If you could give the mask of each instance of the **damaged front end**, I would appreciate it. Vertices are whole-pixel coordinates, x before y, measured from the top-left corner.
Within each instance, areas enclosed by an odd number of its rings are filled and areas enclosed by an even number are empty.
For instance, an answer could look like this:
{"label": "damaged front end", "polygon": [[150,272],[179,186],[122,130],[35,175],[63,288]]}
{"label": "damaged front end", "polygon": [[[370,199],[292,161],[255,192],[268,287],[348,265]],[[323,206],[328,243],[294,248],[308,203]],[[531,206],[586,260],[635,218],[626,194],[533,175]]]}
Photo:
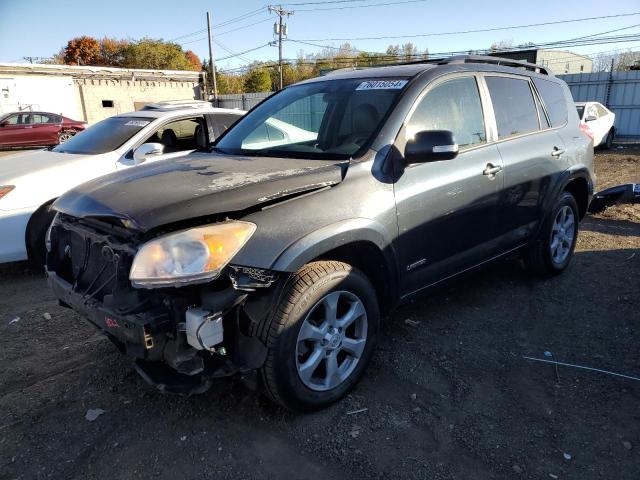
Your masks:
{"label": "damaged front end", "polygon": [[[281,283],[276,273],[266,270],[223,264],[216,276],[201,276],[200,281],[191,283],[186,281],[166,282],[160,286],[145,286],[129,279],[140,252],[148,243],[133,230],[123,228],[121,220],[102,218],[76,218],[58,212],[47,238],[47,271],[49,284],[63,305],[71,307],[83,315],[115,344],[121,352],[134,359],[137,371],[150,383],[165,392],[185,394],[199,393],[208,389],[213,378],[255,370],[263,365],[267,352],[263,336],[265,318],[273,309]],[[155,259],[161,253],[151,252],[149,258]]]}

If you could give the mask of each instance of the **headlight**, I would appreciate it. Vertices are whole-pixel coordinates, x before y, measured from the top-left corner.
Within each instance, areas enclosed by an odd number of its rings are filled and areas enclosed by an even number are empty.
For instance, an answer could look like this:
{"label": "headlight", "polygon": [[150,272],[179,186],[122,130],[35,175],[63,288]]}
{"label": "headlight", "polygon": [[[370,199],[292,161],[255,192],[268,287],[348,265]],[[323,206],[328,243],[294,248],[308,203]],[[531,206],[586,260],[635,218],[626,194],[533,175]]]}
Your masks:
{"label": "headlight", "polygon": [[161,236],[144,244],[135,256],[130,273],[130,279],[134,286],[149,288],[168,286],[179,286],[188,284],[205,282],[217,278],[222,270],[238,252],[254,233],[256,226],[252,223],[237,221],[228,222],[195,228]]}
{"label": "headlight", "polygon": [[15,186],[13,185],[0,185],[0,199],[2,198],[14,189],[15,189]]}

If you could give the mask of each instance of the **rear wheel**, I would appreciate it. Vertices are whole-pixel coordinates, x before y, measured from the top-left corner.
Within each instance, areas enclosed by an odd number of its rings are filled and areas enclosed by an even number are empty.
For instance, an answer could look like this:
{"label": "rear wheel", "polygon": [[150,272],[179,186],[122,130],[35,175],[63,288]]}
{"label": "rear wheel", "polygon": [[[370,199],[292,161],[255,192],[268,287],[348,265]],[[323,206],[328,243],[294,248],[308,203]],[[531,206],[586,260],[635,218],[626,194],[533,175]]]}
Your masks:
{"label": "rear wheel", "polygon": [[527,265],[532,272],[541,275],[552,275],[559,274],[567,268],[573,256],[577,239],[579,215],[577,204],[573,196],[568,192],[564,192],[544,224],[537,238],[530,247],[525,258]]}
{"label": "rear wheel", "polygon": [[59,144],[63,143],[67,141],[74,136],[74,132],[70,131],[62,131],[58,136],[58,142]]}
{"label": "rear wheel", "polygon": [[345,263],[332,261],[310,263],[297,272],[285,289],[281,302],[270,320],[267,343],[269,349],[267,359],[261,371],[267,394],[276,402],[289,409],[303,411],[321,408],[343,397],[360,379],[371,357],[377,335],[380,314],[374,289],[368,279],[359,271]]}
{"label": "rear wheel", "polygon": [[605,148],[607,149],[611,149],[612,147],[614,136],[614,130],[613,128],[608,132],[605,143]]}

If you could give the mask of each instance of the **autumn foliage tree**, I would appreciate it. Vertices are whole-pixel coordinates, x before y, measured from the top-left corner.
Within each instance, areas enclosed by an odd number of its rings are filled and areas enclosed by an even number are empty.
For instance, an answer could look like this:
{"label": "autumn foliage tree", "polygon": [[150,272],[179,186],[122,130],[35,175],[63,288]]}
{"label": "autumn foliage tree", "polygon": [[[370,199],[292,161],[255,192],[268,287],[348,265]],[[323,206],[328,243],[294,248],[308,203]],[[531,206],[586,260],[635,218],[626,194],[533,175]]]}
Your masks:
{"label": "autumn foliage tree", "polygon": [[184,54],[188,62],[191,66],[190,70],[198,71],[202,70],[203,66],[201,61],[199,57],[192,51],[191,50],[187,50]]}
{"label": "autumn foliage tree", "polygon": [[95,38],[87,36],[82,36],[69,40],[64,50],[64,63],[68,65],[96,65],[100,58],[100,44]]}

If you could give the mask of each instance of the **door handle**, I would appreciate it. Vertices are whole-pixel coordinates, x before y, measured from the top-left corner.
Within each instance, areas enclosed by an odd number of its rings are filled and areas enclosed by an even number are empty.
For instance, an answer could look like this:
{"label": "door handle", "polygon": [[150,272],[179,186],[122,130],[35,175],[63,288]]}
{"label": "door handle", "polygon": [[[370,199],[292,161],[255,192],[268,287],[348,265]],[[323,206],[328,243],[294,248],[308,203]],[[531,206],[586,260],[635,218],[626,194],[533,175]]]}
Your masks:
{"label": "door handle", "polygon": [[556,158],[558,158],[567,151],[565,149],[561,149],[557,147],[554,147],[554,149],[551,153],[552,156]]}
{"label": "door handle", "polygon": [[493,163],[488,163],[483,171],[483,175],[490,176],[488,177],[493,177],[502,170],[502,166],[491,164]]}

